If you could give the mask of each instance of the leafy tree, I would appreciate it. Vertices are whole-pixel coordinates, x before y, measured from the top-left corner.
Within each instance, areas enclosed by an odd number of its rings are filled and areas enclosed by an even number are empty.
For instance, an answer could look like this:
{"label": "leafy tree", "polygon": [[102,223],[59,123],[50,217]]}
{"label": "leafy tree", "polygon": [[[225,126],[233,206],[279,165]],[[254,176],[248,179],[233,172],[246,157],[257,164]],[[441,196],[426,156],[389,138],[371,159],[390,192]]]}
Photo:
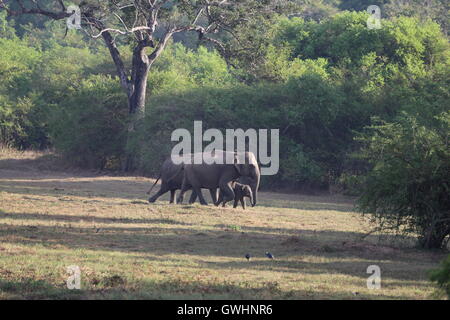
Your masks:
{"label": "leafy tree", "polygon": [[366,24],[368,13],[345,12],[336,15],[320,24],[312,21],[305,21],[299,18],[282,18],[273,28],[270,35],[272,40],[275,45],[289,51],[290,59],[314,59],[323,58],[328,60],[328,65],[342,70],[349,69],[353,71],[357,69],[362,69],[369,59],[375,60],[375,67],[379,66],[384,77],[397,73],[404,73],[404,68],[414,76],[420,76],[435,65],[440,67],[449,61],[449,48],[448,41],[442,34],[437,24],[430,21],[423,23],[416,18],[401,17],[393,20],[383,20],[383,29],[368,29]]}
{"label": "leafy tree", "polygon": [[300,17],[306,20],[313,20],[318,22],[330,17],[337,13],[340,10],[338,10],[336,1],[331,0],[319,0],[315,1],[303,0],[297,0],[299,12],[293,15],[294,16]]}
{"label": "leafy tree", "polygon": [[341,10],[346,10],[363,11],[367,9],[370,5],[377,5],[381,7],[388,2],[390,1],[388,0],[340,0],[338,6]]}
{"label": "leafy tree", "polygon": [[449,15],[450,7],[450,3],[445,0],[429,0],[425,1],[421,0],[392,0],[386,4],[384,8],[388,17],[397,17],[402,16],[415,17],[419,17],[421,21],[432,20],[438,22],[442,28],[443,31],[447,36],[450,28],[450,19]]}
{"label": "leafy tree", "polygon": [[373,165],[373,169],[368,175],[363,193],[359,200],[359,209],[371,215],[373,221],[378,223],[380,227],[401,232],[410,232],[418,234],[420,246],[427,248],[439,248],[445,246],[450,234],[450,153],[449,143],[450,133],[450,111],[435,117],[436,125],[422,124],[415,118],[405,114],[395,123],[382,123],[370,127],[371,133],[361,138],[365,145],[362,156]]}

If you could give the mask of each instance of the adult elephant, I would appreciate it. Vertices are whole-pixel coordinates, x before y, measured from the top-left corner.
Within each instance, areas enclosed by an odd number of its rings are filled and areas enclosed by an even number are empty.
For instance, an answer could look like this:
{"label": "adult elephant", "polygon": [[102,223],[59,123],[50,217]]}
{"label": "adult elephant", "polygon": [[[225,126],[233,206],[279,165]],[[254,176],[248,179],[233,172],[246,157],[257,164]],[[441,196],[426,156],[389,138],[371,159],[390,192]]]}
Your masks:
{"label": "adult elephant", "polygon": [[[191,188],[197,193],[201,204],[205,205],[207,204],[201,193],[201,188],[214,189],[219,188],[223,195],[223,200],[227,202],[235,199],[234,191],[231,185],[233,181],[235,181],[241,177],[249,177],[249,184],[253,194],[252,206],[255,206],[257,202],[257,197],[260,180],[260,170],[255,155],[251,152],[235,153],[237,152],[228,152],[216,150],[214,154],[204,153],[202,159],[209,158],[209,161],[204,161],[200,164],[184,164],[182,170],[184,174],[182,186],[180,194],[177,201],[182,203],[185,192]],[[212,158],[217,158],[222,156],[222,162],[214,163]],[[226,158],[234,160],[227,164]],[[214,202],[217,206],[217,201]]]}
{"label": "adult elephant", "polygon": [[[154,203],[158,198],[169,191],[170,191],[170,203],[174,203],[176,190],[181,189],[183,178],[183,164],[174,164],[170,157],[164,161],[160,171],[160,174],[158,178],[147,193],[150,194],[152,190],[159,180],[161,180],[161,186],[159,191],[154,195],[147,200],[151,203]],[[213,189],[215,190],[210,190],[211,196],[214,202],[217,202],[217,189]],[[197,198],[197,193],[193,191],[190,198],[189,203],[194,203]]]}

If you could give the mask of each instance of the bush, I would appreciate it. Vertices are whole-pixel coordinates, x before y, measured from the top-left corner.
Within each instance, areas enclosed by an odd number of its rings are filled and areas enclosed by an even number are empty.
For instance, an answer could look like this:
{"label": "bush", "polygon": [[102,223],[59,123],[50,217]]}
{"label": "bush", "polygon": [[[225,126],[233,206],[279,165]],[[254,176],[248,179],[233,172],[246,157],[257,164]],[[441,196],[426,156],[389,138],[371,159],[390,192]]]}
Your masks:
{"label": "bush", "polygon": [[84,167],[97,168],[120,169],[120,164],[124,153],[128,113],[126,99],[117,81],[109,76],[98,75],[90,77],[80,83],[78,88],[71,93],[64,107],[55,111],[50,122],[50,135],[55,146],[71,163]]}
{"label": "bush", "polygon": [[450,234],[450,149],[448,144],[450,136],[450,111],[435,117],[437,125],[420,124],[416,118],[405,114],[400,118],[398,123],[383,123],[370,127],[370,133],[359,139],[366,144],[362,154],[374,167],[368,175],[363,193],[359,200],[359,208],[362,212],[370,214],[373,221],[378,223],[380,227],[402,232],[412,232],[418,235],[420,247],[429,248],[439,248],[445,246]]}
{"label": "bush", "polygon": [[8,39],[6,38],[0,38],[0,74],[1,78],[0,85],[0,143],[23,149],[34,145],[33,141],[38,139],[39,134],[34,135],[39,129],[39,121],[36,116],[33,101],[24,95],[30,90],[32,74],[38,63],[40,58],[40,53],[32,48],[27,47],[26,43],[17,38]]}
{"label": "bush", "polygon": [[363,185],[363,176],[344,172],[344,173],[341,174],[337,180],[337,185],[339,189],[343,194],[351,196],[360,196]]}
{"label": "bush", "polygon": [[447,258],[442,261],[439,269],[432,271],[430,276],[430,280],[437,283],[438,287],[437,295],[442,296],[447,295],[447,298],[450,299],[450,255],[448,255]]}
{"label": "bush", "polygon": [[315,189],[321,186],[324,175],[324,171],[315,161],[311,159],[309,155],[300,149],[302,148],[297,145],[295,145],[287,150],[287,157],[282,158],[280,165],[281,169],[280,171],[281,177],[285,182],[301,186],[306,189]]}

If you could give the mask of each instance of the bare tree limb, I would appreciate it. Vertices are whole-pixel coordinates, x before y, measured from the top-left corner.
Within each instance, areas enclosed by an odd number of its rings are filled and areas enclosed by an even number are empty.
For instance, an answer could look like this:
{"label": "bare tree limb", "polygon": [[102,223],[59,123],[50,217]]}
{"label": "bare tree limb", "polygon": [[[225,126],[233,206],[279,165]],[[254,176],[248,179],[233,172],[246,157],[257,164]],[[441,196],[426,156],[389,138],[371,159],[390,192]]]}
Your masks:
{"label": "bare tree limb", "polygon": [[99,38],[105,32],[111,32],[118,33],[124,35],[138,31],[143,30],[152,30],[152,28],[145,26],[139,26],[141,27],[136,27],[129,30],[123,31],[119,29],[110,28],[106,28],[102,30],[97,34],[96,35],[92,35],[92,38]]}
{"label": "bare tree limb", "polygon": [[170,39],[175,32],[174,30],[168,30],[164,35],[157,45],[153,52],[148,56],[149,60],[149,66],[151,66],[155,60],[159,57],[162,52]]}
{"label": "bare tree limb", "polygon": [[0,0],[0,8],[1,8],[7,11],[8,15],[13,16],[18,16],[24,14],[38,14],[46,16],[51,18],[55,20],[58,20],[66,18],[71,16],[73,14],[69,13],[68,13],[63,10],[58,12],[50,11],[40,8],[40,6],[34,1],[32,2],[36,3],[36,8],[26,8],[21,0],[17,0],[17,2],[20,8],[20,10],[11,10],[6,4],[4,0]]}

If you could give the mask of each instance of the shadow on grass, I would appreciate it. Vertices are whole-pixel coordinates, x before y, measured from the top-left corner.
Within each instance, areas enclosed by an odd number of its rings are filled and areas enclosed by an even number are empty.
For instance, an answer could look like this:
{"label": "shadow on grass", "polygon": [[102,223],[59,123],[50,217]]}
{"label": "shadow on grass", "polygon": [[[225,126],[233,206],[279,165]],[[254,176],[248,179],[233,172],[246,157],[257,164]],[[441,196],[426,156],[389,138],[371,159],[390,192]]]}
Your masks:
{"label": "shadow on grass", "polygon": [[54,299],[83,299],[83,292],[76,290],[69,290],[63,287],[56,287],[49,283],[43,280],[27,279],[20,281],[0,280],[0,295],[4,296],[5,299]]}
{"label": "shadow on grass", "polygon": [[[84,179],[79,176],[70,175],[68,176],[52,176],[45,178],[37,178],[32,175],[20,178],[12,177],[3,178],[0,171],[0,190],[22,195],[49,196],[57,197],[68,196],[94,197],[123,199],[127,200],[136,199],[146,202],[149,196],[146,193],[152,184],[148,181],[144,180],[136,180],[135,177],[129,177],[125,180],[115,180],[105,176],[85,176]],[[334,196],[328,198],[321,196],[287,195],[268,192],[259,192],[259,206],[294,209],[305,210],[315,210],[319,211],[328,210],[344,212],[349,212],[354,211],[354,206],[350,199]],[[211,205],[213,204],[208,191],[203,189],[203,194],[207,202]],[[168,201],[168,197],[169,193],[166,194],[157,200]],[[156,185],[152,193],[156,193],[160,186]],[[185,204],[187,202],[190,192],[185,197]],[[96,180],[89,180],[94,177],[101,178]],[[78,179],[74,181],[71,179]]]}
{"label": "shadow on grass", "polygon": [[[112,219],[100,218],[104,224],[100,229],[85,227],[60,226],[16,225],[0,224],[0,238],[2,242],[27,245],[28,246],[41,245],[50,249],[61,249],[60,245],[72,249],[83,249],[98,251],[97,255],[108,252],[122,252],[133,257],[136,252],[142,259],[166,261],[159,256],[177,255],[188,256],[190,261],[196,261],[205,268],[227,269],[252,268],[256,270],[272,270],[282,272],[298,272],[315,274],[326,273],[337,273],[351,275],[359,274],[363,277],[367,277],[365,270],[369,264],[384,264],[391,272],[390,277],[402,280],[417,276],[412,273],[405,274],[404,269],[410,265],[423,265],[424,255],[419,255],[413,250],[400,250],[354,240],[362,235],[355,232],[323,231],[317,234],[308,230],[295,230],[297,236],[274,234],[274,230],[283,232],[283,229],[245,228],[243,232],[215,229],[198,230],[188,226],[159,219],[169,227],[155,226],[129,227],[128,223],[135,223],[141,219],[125,219],[123,224]],[[46,220],[54,219],[55,215],[35,214],[7,214],[6,218],[12,217],[26,221],[30,218]],[[429,263],[440,260],[443,254],[426,254],[426,258]],[[249,251],[256,258],[250,265],[243,256]],[[276,260],[272,261],[263,257],[266,250],[275,254]],[[158,219],[142,219],[141,223],[155,223]],[[231,257],[232,261],[217,261],[216,257]],[[66,221],[66,215],[57,215],[58,221]],[[318,262],[308,262],[309,257],[314,257]],[[82,216],[69,217],[82,219]],[[109,221],[115,226],[108,226]]]}
{"label": "shadow on grass", "polygon": [[[76,196],[91,198],[95,197],[109,199],[137,200],[143,204],[151,205],[147,201],[150,196],[156,193],[160,186],[156,185],[151,195],[145,194],[151,186],[150,181],[140,180],[136,180],[136,177],[126,177],[128,180],[118,180],[110,179],[106,176],[88,176],[81,178],[77,176],[57,177],[52,176],[47,178],[35,178],[29,177],[23,181],[18,181],[18,178],[2,179],[0,171],[0,191],[4,191],[16,194],[21,194],[27,196],[49,196],[53,197]],[[212,206],[212,201],[210,196],[206,189],[203,189],[202,193],[207,202]],[[168,202],[169,196],[169,191],[158,199],[160,201]],[[186,193],[184,203],[187,203],[191,190]],[[95,181],[88,178],[100,178]],[[79,179],[74,182],[70,179]]]}
{"label": "shadow on grass", "polygon": [[[18,194],[42,196],[72,196],[132,199],[141,199],[145,201],[150,197],[146,193],[151,185],[150,180],[129,176],[121,176],[125,179],[114,179],[110,176],[101,176],[93,171],[66,169],[58,157],[52,154],[48,154],[34,159],[0,159],[0,190]],[[290,208],[305,210],[330,210],[346,212],[353,211],[353,198],[336,195],[322,196],[312,196],[296,194],[288,194],[269,192],[260,192],[260,205],[269,207]],[[205,189],[203,193],[208,202],[212,203],[208,193]],[[159,185],[153,189],[152,195],[159,189]],[[159,199],[167,201],[167,194]],[[114,174],[114,178],[121,175]]]}
{"label": "shadow on grass", "polygon": [[262,206],[268,207],[305,210],[322,211],[355,212],[354,198],[346,197],[337,195],[323,196],[310,196],[299,194],[294,194],[288,195],[279,193],[267,192],[260,192],[261,196],[260,197],[259,205]]}
{"label": "shadow on grass", "polygon": [[69,165],[59,156],[52,153],[45,154],[42,154],[36,157],[22,158],[6,158],[0,159],[0,170],[10,170],[19,171],[22,176],[14,178],[19,180],[24,179],[35,178],[34,172],[39,171],[44,175],[46,173],[55,175],[73,175],[79,177],[90,177],[95,176],[95,172],[99,170],[89,170],[77,168]]}
{"label": "shadow on grass", "polygon": [[[0,280],[0,295],[5,299],[15,299],[38,300],[46,299],[59,300],[104,299],[177,299],[181,300],[200,299],[225,299],[238,300],[243,299],[247,300],[262,299],[355,299],[381,299],[386,297],[379,294],[362,294],[358,296],[351,292],[326,292],[319,290],[296,290],[284,291],[279,288],[278,282],[274,281],[263,282],[257,287],[248,281],[236,282],[226,281],[222,283],[203,282],[184,280],[164,280],[160,281],[136,280],[116,282],[104,281],[93,283],[93,279],[83,279],[80,290],[68,290],[63,280],[60,285],[55,285],[43,280],[25,279],[19,281]],[[403,299],[408,297],[398,296],[390,296],[391,299]],[[109,278],[120,277],[116,275]]]}
{"label": "shadow on grass", "polygon": [[[193,224],[177,221],[172,219],[168,219],[134,218],[117,218],[111,217],[107,218],[91,215],[68,215],[54,214],[32,213],[14,213],[14,214],[3,212],[0,218],[6,218],[16,220],[24,220],[31,221],[29,220],[42,221],[55,221],[68,223],[75,222],[85,221],[92,222],[93,224],[97,223],[118,224],[157,224],[180,225],[184,225],[188,226]],[[136,227],[129,230],[138,230]],[[119,228],[122,230],[127,230],[125,229]]]}

